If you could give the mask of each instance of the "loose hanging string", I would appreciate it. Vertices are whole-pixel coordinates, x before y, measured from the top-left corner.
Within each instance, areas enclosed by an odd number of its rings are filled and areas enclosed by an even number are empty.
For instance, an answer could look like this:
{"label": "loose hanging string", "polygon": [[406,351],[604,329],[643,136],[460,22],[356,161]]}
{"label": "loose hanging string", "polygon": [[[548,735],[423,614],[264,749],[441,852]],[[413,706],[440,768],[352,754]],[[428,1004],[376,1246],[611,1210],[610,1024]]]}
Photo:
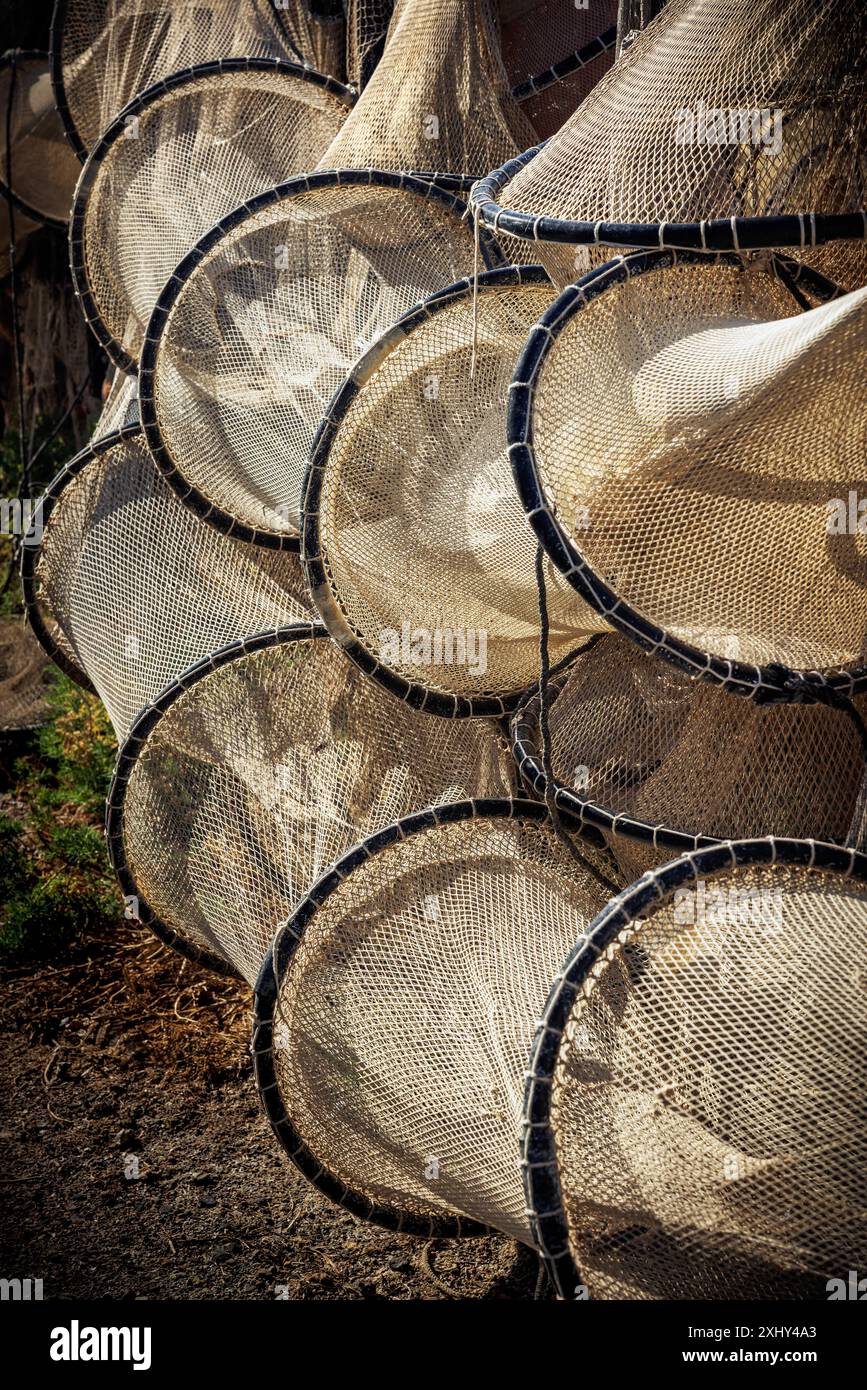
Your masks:
{"label": "loose hanging string", "polygon": [[553,769],[549,717],[549,682],[551,673],[549,651],[549,619],[544,568],[544,552],[541,545],[537,545],[535,566],[539,608],[540,637],[539,722],[541,739],[545,805],[557,836],[577,864],[595,878],[612,897],[620,893],[620,887],[599,870],[581,851],[564,826],[557,801]]}

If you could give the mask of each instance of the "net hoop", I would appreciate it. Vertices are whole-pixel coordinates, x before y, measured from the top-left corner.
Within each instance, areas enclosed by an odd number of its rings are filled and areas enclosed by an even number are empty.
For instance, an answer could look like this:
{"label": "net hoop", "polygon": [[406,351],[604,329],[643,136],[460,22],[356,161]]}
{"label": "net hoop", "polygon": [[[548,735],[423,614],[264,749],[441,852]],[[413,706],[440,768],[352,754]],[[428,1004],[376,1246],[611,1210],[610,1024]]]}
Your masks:
{"label": "net hoop", "polygon": [[[40,224],[65,231],[68,223],[63,219],[54,217],[41,211],[29,204],[9,186],[6,177],[6,155],[4,150],[0,156],[0,197],[11,201],[19,212]],[[0,55],[0,70],[14,66],[20,61],[40,61],[48,64],[49,56],[45,50],[33,49],[16,49]],[[5,120],[5,111],[2,115]]]}
{"label": "net hoop", "polygon": [[568,1228],[562,1198],[551,1117],[552,1082],[562,1039],[574,1003],[598,958],[623,930],[655,906],[671,898],[680,886],[738,867],[781,864],[845,876],[867,885],[867,855],[819,841],[769,837],[726,842],[686,855],[649,872],[618,895],[600,913],[566,959],[544,1006],[532,1047],[525,1092],[521,1162],[529,1221],[542,1258],[559,1299],[571,1298],[582,1281],[569,1247]]}
{"label": "net hoop", "polygon": [[328,635],[320,625],[295,623],[232,642],[201,659],[165,687],[137,716],[119,750],[106,802],[105,829],[109,859],[125,900],[134,903],[134,919],[140,921],[164,944],[186,959],[220,974],[240,978],[240,972],[225,957],[210,951],[178,933],[161,919],[141,893],[128,864],[124,842],[124,809],[129,782],[138,758],[149,737],[165,713],[187,692],[217,670],[231,662],[273,647],[298,641],[323,639]]}
{"label": "net hoop", "polygon": [[90,462],[127,440],[143,438],[143,432],[138,421],[134,421],[92,441],[63,466],[48,486],[36,506],[31,529],[23,540],[20,571],[26,619],[40,644],[49,657],[60,670],[88,693],[97,694],[95,687],[83,669],[77,665],[57,643],[47,627],[37,591],[37,567],[45,528],[64,491]]}
{"label": "net hoop", "polygon": [[407,705],[428,714],[451,718],[489,717],[502,718],[527,698],[528,687],[505,697],[448,695],[406,678],[385,666],[361,640],[350,625],[331,588],[324,563],[325,553],[322,543],[320,503],[327,464],[341,424],[361,390],[396,347],[417,328],[453,304],[481,292],[512,286],[547,284],[549,280],[542,266],[510,266],[482,273],[477,280],[467,277],[435,293],[397,320],[357,362],[350,376],[332,399],[315,437],[302,490],[302,528],[301,557],[307,586],[323,622],[346,656],[371,678]]}
{"label": "net hoop", "polygon": [[[139,406],[146,439],[156,466],[176,495],[202,519],[225,534],[264,548],[300,552],[300,536],[254,527],[240,521],[213,502],[183,477],[161,431],[156,406],[156,380],[162,335],[171,312],[184,287],[201,262],[246,219],[267,208],[320,189],[340,187],[381,187],[397,189],[442,206],[460,221],[467,215],[466,203],[436,182],[428,182],[418,175],[371,169],[348,170],[342,169],[302,174],[259,194],[223,218],[196,244],[178,265],[154,307],[144,337],[139,372]],[[481,254],[487,268],[501,267],[505,260],[494,239],[486,233],[480,239]],[[456,178],[465,183],[463,176],[432,174],[429,179]]]}
{"label": "net hoop", "polygon": [[[652,655],[661,656],[689,674],[720,685],[735,694],[758,700],[789,700],[829,689],[849,696],[867,687],[867,663],[844,669],[796,671],[780,663],[759,666],[716,656],[670,634],[617,594],[591,568],[545,495],[534,440],[534,399],[543,367],[559,336],[571,321],[600,295],[626,281],[656,270],[689,263],[707,269],[719,264],[744,268],[744,261],[732,253],[705,254],[670,250],[620,256],[591,272],[563,291],[531,332],[516,367],[510,390],[507,428],[513,476],[525,513],[543,549],[566,580],[605,621]],[[839,286],[800,263],[774,257],[774,270],[788,287],[802,285],[824,302],[840,296]]]}
{"label": "net hoop", "polygon": [[569,54],[542,72],[534,75],[512,88],[511,95],[514,100],[519,103],[545,91],[579,71],[616,46],[617,25],[606,30],[581,48]]}
{"label": "net hoop", "polygon": [[545,808],[540,803],[520,798],[490,798],[461,801],[427,809],[400,819],[356,845],[333,864],[303,898],[265,956],[255,989],[252,1052],[255,1076],[261,1103],[276,1137],[293,1163],[320,1193],[359,1218],[390,1230],[423,1237],[472,1237],[498,1233],[490,1227],[459,1215],[424,1218],[375,1201],[346,1186],[318,1159],[295,1128],[282,1100],[273,1051],[273,1036],[279,984],[312,916],[353,870],[393,845],[437,826],[475,820],[520,819],[551,825]]}
{"label": "net hoop", "polygon": [[568,245],[687,250],[708,253],[779,248],[806,250],[840,240],[867,240],[867,208],[849,213],[804,212],[796,214],[720,218],[684,223],[663,222],[645,223],[586,221],[537,216],[502,207],[497,200],[508,182],[529,164],[547,143],[542,141],[477,182],[469,196],[470,207],[481,223],[496,235],[501,232],[524,240]]}
{"label": "net hoop", "polygon": [[[115,366],[128,375],[136,375],[139,369],[137,362],[118,340],[105,322],[90,286],[86,266],[87,245],[85,227],[90,195],[99,176],[102,165],[114,147],[124,139],[128,121],[152,106],[170,92],[186,87],[204,78],[233,73],[280,73],[317,87],[329,93],[351,109],[357,93],[334,79],[284,58],[257,58],[229,58],[210,61],[180,70],[157,82],[132,99],[111,122],[87,157],[76,188],[69,224],[70,269],[74,287],[84,318]],[[246,211],[252,204],[244,204]]]}

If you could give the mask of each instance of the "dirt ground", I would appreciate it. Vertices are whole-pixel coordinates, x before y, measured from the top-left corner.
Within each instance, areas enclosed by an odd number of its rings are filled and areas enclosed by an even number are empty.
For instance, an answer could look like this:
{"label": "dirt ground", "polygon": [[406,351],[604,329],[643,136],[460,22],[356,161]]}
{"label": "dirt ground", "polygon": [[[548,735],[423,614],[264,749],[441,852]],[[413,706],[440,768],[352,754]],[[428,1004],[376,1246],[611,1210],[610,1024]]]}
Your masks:
{"label": "dirt ground", "polygon": [[249,1056],[249,992],[244,985],[217,980],[163,948],[143,929],[119,923],[115,934],[89,938],[70,960],[6,973],[0,1008],[0,1277],[42,1279],[45,1299],[529,1299],[547,1296],[534,1255],[505,1239],[419,1241],[363,1224],[323,1199],[288,1162],[259,1110]]}

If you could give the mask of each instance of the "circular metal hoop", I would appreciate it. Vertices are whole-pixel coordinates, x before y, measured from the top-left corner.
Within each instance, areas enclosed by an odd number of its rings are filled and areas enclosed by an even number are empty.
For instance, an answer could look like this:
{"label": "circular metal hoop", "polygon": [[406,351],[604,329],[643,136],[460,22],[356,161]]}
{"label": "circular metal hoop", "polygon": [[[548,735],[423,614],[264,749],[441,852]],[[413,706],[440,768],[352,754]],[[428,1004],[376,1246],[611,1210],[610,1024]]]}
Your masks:
{"label": "circular metal hoop", "polygon": [[90,195],[104,162],[116,145],[125,138],[129,122],[170,93],[189,86],[204,78],[246,73],[281,74],[325,91],[350,108],[357,98],[353,90],[311,68],[281,58],[230,58],[202,63],[182,70],[156,83],[130,101],[109,125],[87,157],[78,182],[69,224],[70,266],[73,282],[85,319],[114,364],[124,373],[135,375],[139,368],[134,358],[123,346],[106,323],[90,287],[86,266],[86,242],[85,225]]}
{"label": "circular metal hoop", "polygon": [[[0,157],[0,197],[10,200],[23,215],[43,225],[65,231],[68,223],[62,218],[53,217],[38,210],[24,200],[6,183],[4,175],[6,164],[5,150]],[[20,60],[41,61],[48,64],[49,55],[45,50],[31,49],[11,50],[0,57],[0,69],[15,66]]]}
{"label": "circular metal hoop", "polygon": [[470,1219],[457,1216],[429,1217],[413,1216],[395,1207],[377,1203],[343,1184],[316,1156],[296,1129],[283,1104],[274,1057],[274,1028],[280,981],[288,967],[311,918],[353,870],[394,845],[433,828],[473,820],[524,820],[550,825],[544,806],[525,799],[485,799],[446,804],[405,817],[358,844],[331,867],[305,896],[267,954],[256,984],[252,1051],[256,1080],[263,1107],[277,1138],[293,1162],[321,1193],[353,1214],[388,1229],[419,1236],[475,1236],[493,1233],[490,1228]]}
{"label": "circular metal hoop", "polygon": [[[156,407],[156,379],[163,332],[174,305],[197,267],[218,248],[220,242],[254,214],[321,189],[378,187],[402,191],[446,210],[459,221],[466,215],[466,204],[439,184],[440,174],[425,175],[429,182],[416,175],[377,170],[330,170],[298,176],[260,194],[219,221],[184,258],[170,278],[154,308],[145,334],[139,371],[139,394],[141,417],[150,451],[161,473],[180,499],[211,525],[232,537],[268,548],[299,552],[301,537],[247,525],[214,503],[182,476],[161,430]],[[480,250],[486,266],[500,266],[504,259],[494,239],[486,233],[480,240]]]}
{"label": "circular metal hoop", "polygon": [[449,718],[502,717],[526,699],[527,686],[507,697],[449,695],[405,678],[384,665],[359,637],[331,592],[321,535],[321,505],[324,480],[329,458],[341,424],[366,382],[372,378],[382,364],[413,331],[456,303],[484,293],[509,287],[550,284],[542,267],[513,266],[489,271],[476,280],[466,279],[440,290],[400,318],[361,358],[328,407],[312,447],[302,493],[302,560],[307,584],[324,623],[347,656],[367,674],[404,703],[427,713]]}
{"label": "circular metal hoop", "polygon": [[801,251],[841,240],[864,240],[867,236],[867,210],[835,214],[812,212],[782,215],[720,218],[684,223],[626,223],[574,220],[532,215],[502,207],[497,200],[506,184],[535,158],[548,142],[541,142],[480,180],[470,193],[470,206],[476,216],[494,234],[502,233],[533,242],[619,248],[688,250],[707,253],[736,252],[783,247]]}
{"label": "circular metal hoop", "polygon": [[109,859],[125,899],[133,908],[133,916],[152,931],[159,940],[185,958],[217,973],[240,978],[240,973],[226,958],[197,945],[168,926],[159,916],[141,893],[128,863],[124,843],[124,809],[129,782],[140,752],[163,715],[187,692],[212,673],[231,662],[269,648],[302,640],[314,640],[328,637],[325,631],[319,624],[292,624],[285,627],[262,633],[231,643],[199,661],[174,680],[138,715],[119,750],[106,804],[105,825]]}
{"label": "circular metal hoop", "polygon": [[[742,268],[742,260],[729,252],[711,256],[691,251],[644,251],[606,263],[563,291],[532,331],[517,365],[510,391],[507,429],[514,481],[531,526],[551,561],[584,600],[611,625],[651,654],[663,656],[689,674],[719,684],[734,693],[759,700],[801,698],[803,691],[788,690],[792,682],[804,682],[815,691],[827,689],[849,695],[867,687],[867,663],[850,670],[795,671],[779,663],[760,666],[715,656],[668,633],[618,595],[591,568],[544,493],[534,437],[534,399],[545,364],[562,331],[598,297],[629,280],[678,265],[694,265],[710,271],[719,264]],[[799,285],[824,302],[839,295],[839,287],[815,272],[785,258],[774,258],[782,282],[797,296]]]}
{"label": "circular metal hoop", "polygon": [[816,841],[770,838],[729,842],[688,854],[646,874],[611,901],[590,926],[587,936],[579,941],[565,961],[542,1012],[534,1041],[524,1097],[524,1124],[521,1159],[527,1205],[532,1228],[554,1287],[561,1298],[571,1298],[582,1277],[571,1254],[551,1121],[552,1082],[562,1040],[571,1010],[597,960],[621,933],[649,911],[671,898],[679,887],[732,868],[780,864],[839,875],[867,884],[867,855]]}

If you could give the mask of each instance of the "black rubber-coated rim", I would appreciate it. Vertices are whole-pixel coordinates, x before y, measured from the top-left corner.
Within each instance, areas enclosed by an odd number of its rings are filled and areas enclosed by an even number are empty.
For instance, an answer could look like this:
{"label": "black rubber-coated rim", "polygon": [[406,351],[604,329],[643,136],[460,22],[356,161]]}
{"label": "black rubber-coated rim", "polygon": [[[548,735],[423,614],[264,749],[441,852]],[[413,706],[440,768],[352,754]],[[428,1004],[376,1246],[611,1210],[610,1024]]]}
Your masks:
{"label": "black rubber-coated rim", "polygon": [[[38,210],[24,200],[7,185],[4,175],[6,163],[4,148],[0,161],[0,195],[11,201],[18,210],[27,217],[44,225],[66,231],[67,224],[66,220],[53,217]],[[18,49],[0,56],[0,68],[9,67],[22,60],[41,60],[47,63],[49,56],[46,51],[35,49]]]}

